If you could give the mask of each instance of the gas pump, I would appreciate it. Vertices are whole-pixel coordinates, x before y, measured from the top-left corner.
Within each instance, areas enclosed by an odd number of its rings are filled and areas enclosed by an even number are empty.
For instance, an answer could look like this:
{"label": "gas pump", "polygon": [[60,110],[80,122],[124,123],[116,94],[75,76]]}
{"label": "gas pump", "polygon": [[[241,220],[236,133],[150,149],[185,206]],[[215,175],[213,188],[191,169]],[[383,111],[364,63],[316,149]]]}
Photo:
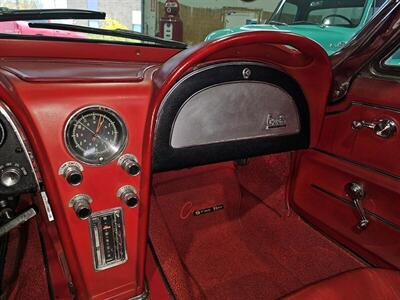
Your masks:
{"label": "gas pump", "polygon": [[159,32],[161,37],[167,40],[183,41],[183,23],[181,19],[179,14],[180,6],[177,0],[167,0],[164,5],[165,15],[160,18],[159,27]]}

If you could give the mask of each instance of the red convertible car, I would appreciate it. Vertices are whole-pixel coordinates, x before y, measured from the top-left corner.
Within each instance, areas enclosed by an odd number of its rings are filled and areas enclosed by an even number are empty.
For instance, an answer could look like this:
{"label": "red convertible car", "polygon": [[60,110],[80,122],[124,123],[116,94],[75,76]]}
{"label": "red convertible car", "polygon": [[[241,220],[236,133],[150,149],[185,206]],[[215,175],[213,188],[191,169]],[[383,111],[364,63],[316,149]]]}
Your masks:
{"label": "red convertible car", "polygon": [[[330,57],[316,42],[291,33],[275,31],[246,32],[187,48],[184,44],[123,30],[114,31],[68,24],[31,22],[29,27],[115,37],[111,41],[61,37],[0,34],[0,299],[213,299],[400,299],[400,66],[395,54],[400,46],[400,1],[387,2],[362,30],[341,50]],[[23,20],[27,21],[69,19],[105,19],[99,11],[53,10],[2,11],[1,21]]]}

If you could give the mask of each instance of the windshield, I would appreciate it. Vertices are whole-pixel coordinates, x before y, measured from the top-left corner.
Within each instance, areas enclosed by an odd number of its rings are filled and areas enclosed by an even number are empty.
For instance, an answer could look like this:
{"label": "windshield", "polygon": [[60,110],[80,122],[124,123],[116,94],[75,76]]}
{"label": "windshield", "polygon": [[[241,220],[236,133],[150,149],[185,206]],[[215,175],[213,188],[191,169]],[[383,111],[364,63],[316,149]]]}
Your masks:
{"label": "windshield", "polygon": [[275,22],[287,24],[315,24],[329,26],[337,26],[354,27],[358,26],[363,16],[367,0],[288,0],[283,1],[270,20],[270,22]]}
{"label": "windshield", "polygon": [[[175,47],[183,47],[182,44],[166,43],[162,41],[179,41],[189,46],[202,42],[210,33],[234,27],[239,28],[244,25],[255,24],[263,24],[267,21],[288,24],[316,24],[357,27],[362,17],[367,0],[260,0],[254,1],[232,0],[0,0],[0,38],[5,35],[17,35],[21,38],[54,39],[78,39],[82,41],[137,44],[147,43],[156,46]],[[32,10],[65,9],[65,19],[60,14],[52,15],[18,18],[18,12],[28,9]],[[94,16],[89,12],[85,15],[74,15],[72,9],[96,11],[105,13],[105,17]]]}

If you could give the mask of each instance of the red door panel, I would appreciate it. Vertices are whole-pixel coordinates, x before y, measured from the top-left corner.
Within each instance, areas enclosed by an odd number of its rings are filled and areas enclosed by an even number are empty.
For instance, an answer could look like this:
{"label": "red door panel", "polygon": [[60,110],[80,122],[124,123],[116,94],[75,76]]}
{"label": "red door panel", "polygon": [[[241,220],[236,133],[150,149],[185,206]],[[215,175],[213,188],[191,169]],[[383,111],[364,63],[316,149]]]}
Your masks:
{"label": "red door panel", "polygon": [[[396,134],[390,138],[386,138],[378,137],[371,128],[352,129],[352,121],[359,121],[376,122],[382,119],[387,120],[393,120],[399,127],[400,121],[400,108],[398,111],[394,108],[382,108],[375,105],[359,102],[352,102],[350,107],[343,112],[326,116],[323,130],[323,134],[319,145],[319,149],[368,166],[393,175],[400,178],[400,157],[397,150],[400,149],[400,134]],[[398,92],[400,93],[400,87]]]}
{"label": "red door panel", "polygon": [[[353,83],[347,96],[342,103],[328,108],[318,146],[313,150],[305,151],[299,154],[297,162],[297,173],[293,196],[293,206],[307,220],[317,226],[334,239],[340,242],[372,264],[378,266],[400,268],[400,157],[397,152],[400,147],[400,131],[389,138],[383,138],[377,135],[372,128],[365,127],[358,129],[353,128],[353,121],[376,122],[381,119],[393,120],[399,130],[400,120],[400,99],[395,95],[400,95],[400,85],[397,81],[367,78],[359,76]],[[346,193],[345,185],[352,182],[363,185],[365,196],[361,202],[369,221],[367,228],[361,231],[357,226],[361,216],[353,201]]]}
{"label": "red door panel", "polygon": [[[349,247],[373,264],[384,267],[391,266],[400,267],[400,191],[397,180],[375,172],[327,154],[316,151],[305,151],[301,156],[298,177],[295,188],[294,205],[305,217],[318,226],[321,226],[335,239]],[[357,228],[359,215],[352,202],[345,193],[344,186],[350,182],[362,183],[366,191],[366,197],[363,203],[370,223],[367,229],[361,230]]]}

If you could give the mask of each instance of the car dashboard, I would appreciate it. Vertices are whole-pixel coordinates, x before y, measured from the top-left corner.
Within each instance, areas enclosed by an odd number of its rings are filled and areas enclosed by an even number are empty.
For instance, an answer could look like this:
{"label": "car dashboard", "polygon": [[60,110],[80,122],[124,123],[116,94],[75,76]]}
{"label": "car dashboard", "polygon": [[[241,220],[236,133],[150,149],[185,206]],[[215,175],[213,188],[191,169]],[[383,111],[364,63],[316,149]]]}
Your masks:
{"label": "car dashboard", "polygon": [[121,298],[142,294],[146,289],[144,271],[152,173],[245,158],[258,155],[310,148],[317,142],[321,127],[331,75],[329,59],[321,47],[309,40],[292,34],[264,32],[243,34],[199,45],[180,52],[176,50],[141,46],[105,45],[85,45],[85,43],[32,41],[31,53],[27,54],[21,40],[11,40],[2,52],[0,64],[0,197],[13,204],[21,194],[32,194],[48,230],[48,244],[53,245],[60,261],[65,260],[63,272],[81,298]]}

